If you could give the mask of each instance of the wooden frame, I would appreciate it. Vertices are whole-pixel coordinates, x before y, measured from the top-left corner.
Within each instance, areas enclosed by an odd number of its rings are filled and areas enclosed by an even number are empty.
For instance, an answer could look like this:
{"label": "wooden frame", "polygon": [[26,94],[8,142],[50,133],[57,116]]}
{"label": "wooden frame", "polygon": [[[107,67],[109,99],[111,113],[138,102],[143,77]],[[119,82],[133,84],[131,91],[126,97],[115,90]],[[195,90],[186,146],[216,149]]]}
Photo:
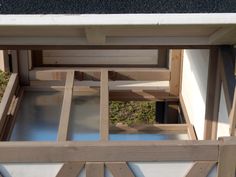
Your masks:
{"label": "wooden frame", "polygon": [[[186,176],[190,177],[196,175],[196,170],[203,169],[202,176],[206,175],[209,170],[215,163],[219,162],[218,177],[224,177],[227,171],[227,177],[232,177],[235,170],[236,158],[235,151],[236,143],[235,139],[224,141],[196,141],[197,138],[195,134],[194,129],[187,117],[186,124],[180,125],[158,125],[143,127],[129,127],[128,130],[124,127],[114,127],[117,129],[124,129],[128,131],[141,131],[145,130],[167,132],[171,131],[176,132],[186,132],[193,141],[180,141],[140,142],[116,142],[108,141],[109,129],[108,101],[112,94],[109,94],[109,88],[108,79],[114,79],[109,77],[109,72],[120,72],[131,80],[137,80],[141,78],[144,80],[151,80],[146,75],[151,71],[144,71],[134,68],[132,72],[123,70],[110,69],[104,68],[80,71],[74,68],[64,70],[64,74],[60,74],[61,71],[55,71],[56,75],[50,75],[58,80],[63,80],[60,85],[50,88],[53,86],[47,86],[44,88],[65,90],[59,132],[59,137],[57,142],[0,142],[0,150],[1,154],[0,159],[0,163],[65,163],[57,176],[65,176],[69,173],[68,168],[78,174],[84,165],[90,176],[101,176],[104,169],[104,164],[110,168],[117,177],[119,172],[128,176],[132,176],[126,165],[127,162],[131,162],[138,161],[142,162],[155,161],[195,161],[196,163]],[[74,75],[78,72],[93,72],[92,76],[101,81],[101,87],[100,91],[101,99],[101,123],[100,127],[101,131],[101,141],[97,142],[68,142],[66,137],[69,118],[72,90],[81,85],[73,86]],[[13,79],[9,90],[6,94],[4,103],[3,112],[1,117],[5,117],[9,110],[10,105],[19,105],[19,102],[13,101],[16,89],[13,89],[17,79]],[[169,91],[165,90],[157,93],[156,98],[160,98],[162,92],[162,99],[180,99],[180,103],[183,110],[183,114],[188,117],[185,108],[183,108],[184,102],[176,91],[174,97]],[[30,75],[35,71],[29,71],[29,81],[37,77]],[[170,81],[172,76],[166,76],[159,79]],[[138,75],[133,75],[133,72],[143,72],[146,76]],[[42,87],[34,85],[33,90],[41,89]],[[92,91],[94,87],[89,87],[86,91]],[[164,71],[169,75],[173,71]],[[116,80],[124,77],[116,76]],[[49,75],[43,75],[42,80]],[[24,87],[30,89],[31,86]],[[93,174],[93,170],[98,173]],[[66,83],[64,87],[62,83]],[[210,110],[217,110],[215,108]]]}

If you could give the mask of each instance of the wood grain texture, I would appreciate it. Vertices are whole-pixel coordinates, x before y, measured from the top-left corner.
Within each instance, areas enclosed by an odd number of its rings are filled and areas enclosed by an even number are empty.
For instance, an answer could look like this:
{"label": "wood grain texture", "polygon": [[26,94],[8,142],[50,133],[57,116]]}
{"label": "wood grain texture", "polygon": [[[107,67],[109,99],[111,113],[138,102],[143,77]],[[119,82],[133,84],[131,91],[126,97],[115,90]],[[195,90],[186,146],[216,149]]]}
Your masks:
{"label": "wood grain texture", "polygon": [[182,52],[182,50],[171,50],[170,55],[170,67],[171,71],[170,86],[170,94],[176,95],[177,96],[179,95],[180,87],[180,82],[181,68]]}
{"label": "wood grain texture", "polygon": [[57,174],[56,177],[78,177],[78,176],[83,168],[85,164],[84,162],[69,162],[71,163],[67,163],[63,164],[63,165]]}
{"label": "wood grain texture", "polygon": [[151,161],[218,161],[218,141],[193,141],[189,140],[183,141],[179,141],[171,140],[173,141],[156,142],[158,141],[138,142],[99,142],[0,142],[0,150],[1,154],[0,159],[0,163],[15,162],[37,162],[54,163],[61,162],[59,163],[76,161],[105,162],[140,161],[144,162]]}
{"label": "wood grain texture", "polygon": [[104,177],[104,163],[102,162],[87,162],[85,167],[86,171],[86,177]]}
{"label": "wood grain texture", "polygon": [[62,107],[61,111],[59,127],[58,132],[58,141],[66,141],[67,139],[68,130],[70,114],[71,110],[71,105],[73,93],[74,74],[74,71],[71,71],[67,73],[65,88],[64,94]]}
{"label": "wood grain texture", "polygon": [[108,141],[109,137],[109,96],[108,79],[108,71],[104,69],[102,70],[101,71],[101,80],[100,97],[100,137],[102,141]]}
{"label": "wood grain texture", "polygon": [[210,162],[205,161],[207,162],[196,162],[185,176],[186,177],[207,177],[210,171],[216,163],[215,161],[208,161]]}
{"label": "wood grain texture", "polygon": [[0,108],[0,132],[2,131],[4,124],[5,123],[7,114],[12,101],[12,99],[16,91],[18,84],[18,75],[14,73],[15,74],[12,74],[10,78],[4,93],[3,97],[1,101]]}
{"label": "wood grain texture", "polygon": [[235,177],[236,167],[236,141],[235,137],[230,138],[228,138],[233,140],[231,141],[227,140],[227,138],[225,138],[221,139],[221,142],[219,148],[219,157],[218,162],[219,162],[218,166],[217,177]]}
{"label": "wood grain texture", "polygon": [[205,120],[204,135],[204,139],[216,139],[216,125],[213,129],[213,124],[218,121],[219,103],[220,99],[220,95],[221,85],[219,71],[219,58],[218,53],[219,55],[219,49],[216,47],[210,50],[209,62],[208,71],[207,88],[206,101]]}
{"label": "wood grain texture", "polygon": [[114,177],[135,177],[135,176],[132,171],[127,164],[128,163],[122,162],[108,162],[110,163],[105,163],[106,167],[108,167],[108,168],[112,174],[113,176]]}

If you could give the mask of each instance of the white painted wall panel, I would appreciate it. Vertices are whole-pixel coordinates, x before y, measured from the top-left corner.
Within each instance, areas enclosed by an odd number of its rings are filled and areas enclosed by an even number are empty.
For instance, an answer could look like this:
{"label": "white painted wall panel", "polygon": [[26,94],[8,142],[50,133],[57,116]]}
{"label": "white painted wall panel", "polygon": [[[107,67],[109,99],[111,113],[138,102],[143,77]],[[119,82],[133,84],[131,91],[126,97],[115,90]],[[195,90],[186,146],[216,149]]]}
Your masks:
{"label": "white painted wall panel", "polygon": [[137,64],[156,65],[158,61],[158,50],[44,50],[43,53],[43,63],[46,64],[112,64]]}
{"label": "white painted wall panel", "polygon": [[200,50],[196,49],[194,50],[184,50],[183,63],[182,89],[182,93],[185,103],[190,119],[191,123],[195,126],[196,133],[198,137],[201,141],[204,137],[204,130],[205,108],[206,102],[207,80],[208,74],[209,54],[209,50]]}
{"label": "white painted wall panel", "polygon": [[217,138],[219,137],[226,136],[230,136],[229,133],[229,119],[227,110],[225,97],[223,89],[223,85],[222,84],[221,89],[220,104],[219,108],[218,121]]}

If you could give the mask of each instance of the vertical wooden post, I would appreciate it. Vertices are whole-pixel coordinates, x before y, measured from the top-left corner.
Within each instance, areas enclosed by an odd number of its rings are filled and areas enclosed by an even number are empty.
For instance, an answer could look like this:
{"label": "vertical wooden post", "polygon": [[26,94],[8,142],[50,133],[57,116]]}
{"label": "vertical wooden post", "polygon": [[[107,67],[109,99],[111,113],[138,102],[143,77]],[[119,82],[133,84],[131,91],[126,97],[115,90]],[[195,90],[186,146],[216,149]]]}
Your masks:
{"label": "vertical wooden post", "polygon": [[209,64],[208,71],[207,90],[206,101],[205,120],[204,139],[208,140],[209,139],[216,139],[217,133],[216,134],[217,130],[218,114],[219,108],[220,95],[221,83],[219,65],[219,58],[218,53],[219,55],[219,49],[216,47],[210,49]]}
{"label": "vertical wooden post", "polygon": [[101,72],[101,78],[100,99],[100,137],[102,141],[107,141],[109,138],[109,95],[108,78],[108,70],[104,69],[102,69]]}
{"label": "vertical wooden post", "polygon": [[234,138],[230,139],[232,138],[226,139],[227,138],[222,138],[219,146],[219,151],[218,168],[217,177],[235,177],[236,167],[236,141],[235,136]]}
{"label": "vertical wooden post", "polygon": [[180,86],[180,82],[181,68],[182,52],[182,50],[171,50],[170,53],[170,67],[171,71],[170,86],[170,94],[177,96],[179,96]]}
{"label": "vertical wooden post", "polygon": [[19,73],[20,83],[23,85],[29,85],[29,56],[30,58],[28,50],[19,50],[18,54],[19,60],[18,59],[19,63]]}
{"label": "vertical wooden post", "polygon": [[0,50],[0,70],[4,71],[5,72],[9,72],[10,70],[9,66],[9,62],[8,51],[6,50]]}
{"label": "vertical wooden post", "polygon": [[69,120],[71,109],[71,105],[73,93],[74,74],[74,71],[69,71],[67,74],[66,79],[64,95],[63,100],[62,108],[61,113],[59,126],[58,133],[58,141],[66,141],[67,139],[68,132]]}
{"label": "vertical wooden post", "polygon": [[104,177],[104,163],[102,162],[87,162],[85,167],[86,171],[86,177]]}

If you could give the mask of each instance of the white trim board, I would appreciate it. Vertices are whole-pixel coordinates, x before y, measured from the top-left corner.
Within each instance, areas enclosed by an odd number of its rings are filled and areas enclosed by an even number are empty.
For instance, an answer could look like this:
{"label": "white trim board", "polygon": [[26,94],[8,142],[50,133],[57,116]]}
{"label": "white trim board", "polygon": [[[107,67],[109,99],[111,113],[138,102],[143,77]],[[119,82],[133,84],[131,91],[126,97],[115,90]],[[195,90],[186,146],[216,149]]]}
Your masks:
{"label": "white trim board", "polygon": [[185,13],[183,14],[99,14],[65,15],[61,15],[63,14],[57,15],[0,15],[0,26],[102,26],[106,26],[129,25],[174,25],[236,25],[236,13]]}

